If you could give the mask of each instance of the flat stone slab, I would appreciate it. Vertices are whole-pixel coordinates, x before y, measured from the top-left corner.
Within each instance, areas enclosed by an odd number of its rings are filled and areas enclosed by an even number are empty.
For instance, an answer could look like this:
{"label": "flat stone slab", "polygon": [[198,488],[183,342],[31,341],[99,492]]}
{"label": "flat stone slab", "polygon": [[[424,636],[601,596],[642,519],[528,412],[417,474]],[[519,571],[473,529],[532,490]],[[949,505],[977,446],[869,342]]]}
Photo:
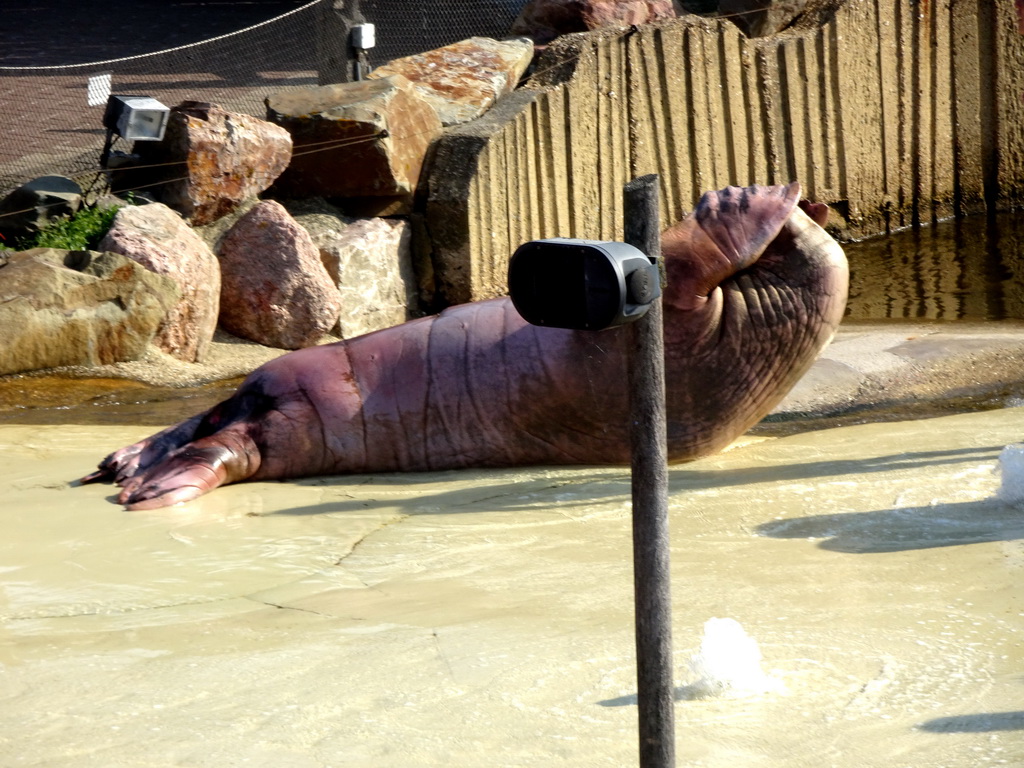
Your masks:
{"label": "flat stone slab", "polygon": [[777,408],[773,417],[823,416],[856,411],[878,411],[892,407],[907,417],[930,407],[935,414],[943,407],[948,414],[988,401],[993,405],[1014,404],[1024,391],[1024,324],[1017,321],[993,322],[908,322],[896,323],[844,322],[830,345]]}
{"label": "flat stone slab", "polygon": [[[532,469],[322,478],[229,486],[179,508],[129,514],[113,504],[110,486],[69,487],[104,451],[151,433],[151,427],[0,426],[0,481],[6,503],[0,521],[0,765],[370,765],[381,768],[436,765],[619,766],[636,764],[636,724],[628,470],[622,468]],[[975,768],[982,753],[1019,765],[1024,758],[1020,696],[1024,514],[999,498],[998,452],[1024,435],[1024,408],[928,420],[855,426],[745,442],[716,457],[671,468],[671,505],[678,762],[715,768],[787,766],[848,768],[892,764]],[[689,662],[711,617],[735,618],[759,644],[772,690],[694,700]]]}
{"label": "flat stone slab", "polygon": [[267,98],[267,119],[285,128],[293,138],[295,149],[291,164],[277,182],[275,189],[282,197],[304,198],[315,197],[409,196],[415,191],[428,148],[443,127],[434,109],[403,76],[395,75],[379,79],[301,88],[276,93]]}

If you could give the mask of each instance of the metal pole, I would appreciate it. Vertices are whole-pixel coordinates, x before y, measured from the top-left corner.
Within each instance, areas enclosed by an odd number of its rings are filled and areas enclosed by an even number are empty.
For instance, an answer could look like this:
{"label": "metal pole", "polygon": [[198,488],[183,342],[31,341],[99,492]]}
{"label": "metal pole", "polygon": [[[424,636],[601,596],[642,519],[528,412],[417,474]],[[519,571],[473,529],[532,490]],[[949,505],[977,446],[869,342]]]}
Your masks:
{"label": "metal pole", "polygon": [[[630,325],[629,385],[630,389],[634,571],[640,768],[669,768],[675,765],[674,724],[674,700],[669,559],[667,445],[662,307],[660,299],[655,300],[644,317]],[[624,187],[625,242],[638,248],[654,260],[660,260],[660,243],[657,175],[651,174],[633,180]]]}

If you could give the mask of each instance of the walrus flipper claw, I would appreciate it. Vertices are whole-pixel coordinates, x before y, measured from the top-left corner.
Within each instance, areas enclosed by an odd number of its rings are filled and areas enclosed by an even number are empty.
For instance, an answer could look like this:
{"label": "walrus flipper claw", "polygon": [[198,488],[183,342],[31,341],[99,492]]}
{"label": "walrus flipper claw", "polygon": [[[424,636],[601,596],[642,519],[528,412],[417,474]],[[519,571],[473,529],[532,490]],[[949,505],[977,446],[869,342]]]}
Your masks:
{"label": "walrus flipper claw", "polygon": [[139,456],[145,447],[147,441],[143,441],[118,450],[110,454],[100,462],[97,469],[79,480],[80,484],[87,484],[95,482],[114,482],[119,484],[122,482],[117,478],[125,478],[133,474],[138,463]]}

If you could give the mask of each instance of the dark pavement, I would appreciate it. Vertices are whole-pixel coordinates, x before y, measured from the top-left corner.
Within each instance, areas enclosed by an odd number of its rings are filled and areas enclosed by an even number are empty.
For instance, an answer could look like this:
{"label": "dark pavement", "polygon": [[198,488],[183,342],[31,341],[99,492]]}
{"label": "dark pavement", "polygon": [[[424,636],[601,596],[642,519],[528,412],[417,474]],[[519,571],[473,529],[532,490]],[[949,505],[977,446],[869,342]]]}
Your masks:
{"label": "dark pavement", "polygon": [[0,67],[62,66],[144,54],[208,39],[240,30],[300,7],[304,3],[291,0],[106,0],[98,3],[84,3],[79,0],[8,0],[2,13],[3,39],[0,49]]}

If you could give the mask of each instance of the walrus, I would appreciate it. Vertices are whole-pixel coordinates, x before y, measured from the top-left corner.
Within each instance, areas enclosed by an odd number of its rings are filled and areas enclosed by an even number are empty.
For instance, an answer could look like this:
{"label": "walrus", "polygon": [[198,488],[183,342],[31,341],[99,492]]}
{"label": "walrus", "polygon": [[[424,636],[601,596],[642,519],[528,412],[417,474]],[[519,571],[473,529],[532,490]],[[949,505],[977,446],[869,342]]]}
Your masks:
{"label": "walrus", "polygon": [[[111,454],[80,482],[112,481],[122,487],[116,500],[130,509],[156,508],[191,500],[224,484],[248,480],[275,480],[316,475],[502,467],[518,465],[628,464],[630,452],[626,363],[628,335],[623,327],[599,331],[580,331],[528,325],[508,298],[499,298],[451,307],[439,314],[339,342],[290,352],[254,370],[229,399],[179,424]],[[671,461],[689,460],[719,451],[769,413],[805,372],[832,337],[845,311],[849,272],[842,248],[822,228],[828,207],[801,200],[796,182],[783,186],[731,187],[704,195],[693,213],[661,234],[666,284],[663,295],[668,455]]]}

